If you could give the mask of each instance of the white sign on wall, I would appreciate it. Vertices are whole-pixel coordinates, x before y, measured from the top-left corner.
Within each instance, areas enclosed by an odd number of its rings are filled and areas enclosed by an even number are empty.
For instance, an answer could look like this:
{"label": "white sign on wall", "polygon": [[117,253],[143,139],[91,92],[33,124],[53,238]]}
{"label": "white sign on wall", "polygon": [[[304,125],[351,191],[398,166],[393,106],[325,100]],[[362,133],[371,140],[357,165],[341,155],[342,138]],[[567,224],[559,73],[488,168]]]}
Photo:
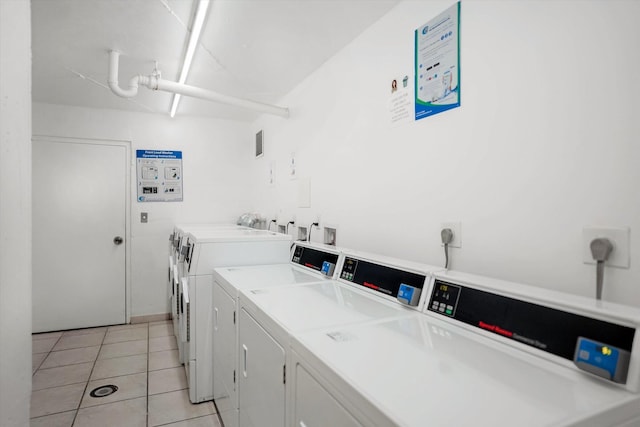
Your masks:
{"label": "white sign on wall", "polygon": [[137,202],[179,201],[183,201],[182,170],[182,151],[154,150],[136,150],[137,172]]}
{"label": "white sign on wall", "polygon": [[413,117],[412,113],[413,107],[413,99],[411,95],[411,85],[408,75],[404,75],[404,77],[396,77],[391,80],[391,95],[389,99],[389,111],[391,124],[396,125],[404,124],[412,121]]}
{"label": "white sign on wall", "polygon": [[415,121],[460,106],[460,2],[457,2],[442,13],[415,31]]}

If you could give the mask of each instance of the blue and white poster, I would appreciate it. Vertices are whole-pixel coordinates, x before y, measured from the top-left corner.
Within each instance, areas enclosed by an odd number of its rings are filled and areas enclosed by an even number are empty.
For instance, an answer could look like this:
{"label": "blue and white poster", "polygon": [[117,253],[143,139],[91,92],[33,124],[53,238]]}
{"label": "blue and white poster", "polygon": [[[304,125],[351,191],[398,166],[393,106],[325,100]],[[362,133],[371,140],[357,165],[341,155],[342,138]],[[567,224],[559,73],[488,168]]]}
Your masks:
{"label": "blue and white poster", "polygon": [[415,31],[415,121],[460,106],[460,36],[459,31],[460,9],[460,2],[458,2],[445,11]]}
{"label": "blue and white poster", "polygon": [[154,150],[136,150],[137,174],[137,198],[138,202],[160,202],[183,201],[182,173],[182,151]]}

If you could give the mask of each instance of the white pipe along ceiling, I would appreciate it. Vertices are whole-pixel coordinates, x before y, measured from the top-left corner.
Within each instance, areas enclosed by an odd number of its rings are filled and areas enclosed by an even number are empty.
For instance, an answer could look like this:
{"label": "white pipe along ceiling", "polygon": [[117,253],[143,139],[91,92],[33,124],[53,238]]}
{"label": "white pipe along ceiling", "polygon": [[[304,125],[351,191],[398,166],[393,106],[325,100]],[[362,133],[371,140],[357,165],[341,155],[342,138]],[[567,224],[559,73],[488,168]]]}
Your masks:
{"label": "white pipe along ceiling", "polygon": [[256,111],[288,118],[289,116],[289,108],[229,96],[205,89],[162,79],[156,69],[152,74],[147,76],[143,75],[136,75],[129,80],[128,90],[120,88],[118,81],[120,51],[110,50],[110,59],[108,83],[113,93],[124,98],[131,98],[137,95],[139,84],[153,90],[158,90],[206,100],[210,101],[244,108]]}

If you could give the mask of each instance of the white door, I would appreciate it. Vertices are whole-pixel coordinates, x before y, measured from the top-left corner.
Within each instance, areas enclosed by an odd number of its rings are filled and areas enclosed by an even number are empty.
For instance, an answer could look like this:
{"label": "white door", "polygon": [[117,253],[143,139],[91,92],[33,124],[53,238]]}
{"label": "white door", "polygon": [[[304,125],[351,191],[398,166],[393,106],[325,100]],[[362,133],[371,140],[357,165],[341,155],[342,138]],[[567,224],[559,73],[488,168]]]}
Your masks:
{"label": "white door", "polygon": [[238,389],[239,417],[239,425],[243,427],[283,427],[285,422],[285,380],[284,375],[286,355],[283,347],[243,308],[239,313],[238,370],[237,375],[239,379]]}
{"label": "white door", "polygon": [[219,413],[226,427],[233,427],[237,425],[235,381],[236,357],[236,334],[235,315],[236,301],[215,280],[213,286],[213,396]]}
{"label": "white door", "polygon": [[362,426],[316,379],[312,377],[310,373],[299,364],[296,364],[296,378],[294,402],[295,410],[295,426],[318,427],[326,426],[337,427],[360,427]]}
{"label": "white door", "polygon": [[128,169],[128,146],[121,144],[59,141],[35,139],[33,146],[33,332],[39,332],[126,323],[126,253],[125,249]]}

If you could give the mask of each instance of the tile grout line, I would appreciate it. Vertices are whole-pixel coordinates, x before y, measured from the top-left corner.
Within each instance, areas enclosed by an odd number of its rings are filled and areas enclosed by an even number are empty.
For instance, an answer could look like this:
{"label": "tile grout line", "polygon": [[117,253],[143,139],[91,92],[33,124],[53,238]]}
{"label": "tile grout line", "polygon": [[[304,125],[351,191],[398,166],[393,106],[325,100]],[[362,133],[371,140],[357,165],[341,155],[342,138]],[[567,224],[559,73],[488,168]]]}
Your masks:
{"label": "tile grout line", "polygon": [[146,423],[145,423],[147,427],[149,426],[149,370],[150,348],[150,326],[148,322],[147,325],[147,374],[146,397]]}
{"label": "tile grout line", "polygon": [[156,426],[149,426],[152,427],[161,427],[175,424],[184,422],[185,421],[193,420],[201,418],[205,418],[216,414],[214,413],[212,414],[210,414],[198,416],[177,421],[172,421],[168,423],[161,424]]}
{"label": "tile grout line", "polygon": [[[46,354],[47,354],[39,364],[35,371],[33,371],[32,375],[32,379],[35,374],[40,368],[44,362],[49,356],[52,352],[55,345],[57,345],[61,338],[62,338],[63,334],[61,334],[51,348]],[[33,333],[32,335],[32,348],[33,346]],[[34,355],[32,351],[32,360]],[[38,354],[43,354],[41,353],[35,353]]]}
{"label": "tile grout line", "polygon": [[[64,331],[56,331],[61,333],[59,337],[58,337],[56,341],[51,348],[46,354],[46,355],[32,374],[32,386],[33,384],[33,378],[38,371],[43,370],[50,369],[52,368],[40,368],[44,362],[49,356],[53,351],[53,349],[64,336]],[[32,417],[34,419],[54,414],[46,414],[39,417]],[[65,384],[66,385],[71,385],[80,384],[83,382],[77,382],[79,383]],[[50,387],[40,390],[45,390],[54,387]],[[57,413],[70,412],[70,411],[57,412]],[[65,366],[70,366],[76,364],[71,364],[69,365],[62,365]],[[32,346],[33,344],[33,332],[32,334]],[[34,354],[32,352],[32,359]],[[42,353],[35,353],[38,354],[44,354]],[[33,394],[34,390],[30,393]],[[39,389],[34,391],[40,391]],[[89,363],[87,362],[81,362],[84,363]],[[75,421],[75,415],[74,418]]]}
{"label": "tile grout line", "polygon": [[97,353],[95,358],[93,362],[92,368],[87,379],[87,381],[77,408],[71,425],[73,427],[76,421],[79,411],[90,381],[92,375],[96,364],[105,339],[108,331],[108,326],[104,333],[104,335]]}

